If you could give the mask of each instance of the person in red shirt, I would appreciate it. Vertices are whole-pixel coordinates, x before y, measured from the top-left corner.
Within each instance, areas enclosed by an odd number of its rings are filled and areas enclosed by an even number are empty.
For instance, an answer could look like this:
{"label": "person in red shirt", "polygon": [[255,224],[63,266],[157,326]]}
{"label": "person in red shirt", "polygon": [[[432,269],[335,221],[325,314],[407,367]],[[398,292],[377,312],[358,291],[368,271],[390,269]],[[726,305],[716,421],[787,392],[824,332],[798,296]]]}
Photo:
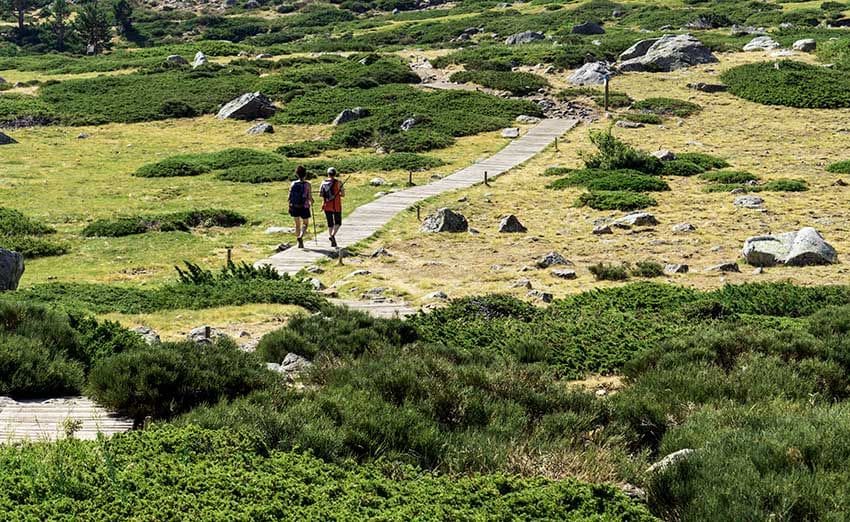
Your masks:
{"label": "person in red shirt", "polygon": [[337,179],[337,170],[332,167],[327,170],[327,179],[324,180],[320,188],[320,194],[323,199],[323,203],[322,207],[325,213],[328,225],[329,241],[333,247],[337,247],[337,242],[335,237],[341,226],[342,222],[342,199],[345,195],[344,184]]}

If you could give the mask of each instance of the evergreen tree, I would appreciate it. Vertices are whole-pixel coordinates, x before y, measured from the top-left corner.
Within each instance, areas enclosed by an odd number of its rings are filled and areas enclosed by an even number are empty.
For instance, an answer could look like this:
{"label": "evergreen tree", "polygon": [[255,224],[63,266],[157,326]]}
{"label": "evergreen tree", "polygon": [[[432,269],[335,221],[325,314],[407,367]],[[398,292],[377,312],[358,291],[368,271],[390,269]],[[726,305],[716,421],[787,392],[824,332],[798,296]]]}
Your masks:
{"label": "evergreen tree", "polygon": [[111,37],[111,26],[109,14],[105,8],[96,0],[90,0],[81,4],[77,10],[77,14],[74,24],[74,28],[86,46],[86,50],[87,54],[98,54],[107,46]]}
{"label": "evergreen tree", "polygon": [[118,27],[120,33],[125,35],[132,30],[132,6],[128,0],[113,0],[112,7],[113,15]]}
{"label": "evergreen tree", "polygon": [[50,25],[55,41],[55,46],[58,51],[64,51],[66,36],[68,25],[68,19],[71,13],[71,10],[67,0],[55,0],[51,6],[51,21]]}

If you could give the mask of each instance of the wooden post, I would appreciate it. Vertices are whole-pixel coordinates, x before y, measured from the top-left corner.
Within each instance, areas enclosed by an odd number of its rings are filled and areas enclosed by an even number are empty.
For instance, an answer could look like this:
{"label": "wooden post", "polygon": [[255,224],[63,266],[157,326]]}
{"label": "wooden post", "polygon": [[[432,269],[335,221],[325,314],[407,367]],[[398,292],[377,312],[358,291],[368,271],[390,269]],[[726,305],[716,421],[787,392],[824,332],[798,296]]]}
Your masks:
{"label": "wooden post", "polygon": [[226,253],[227,265],[230,265],[232,262],[232,247],[227,245],[226,249]]}
{"label": "wooden post", "polygon": [[409,186],[413,186],[413,170],[409,171],[408,184]]}
{"label": "wooden post", "polygon": [[421,221],[420,213],[421,207],[420,209],[420,205],[416,205],[416,216],[418,221]]}
{"label": "wooden post", "polygon": [[604,111],[607,113],[609,109],[609,79],[607,75],[606,75],[604,79]]}
{"label": "wooden post", "polygon": [[211,327],[209,326],[205,326],[204,331],[204,338],[208,340],[210,339],[211,335]]}
{"label": "wooden post", "polygon": [[488,187],[490,186],[489,183],[488,173],[486,170],[484,173],[484,185]]}
{"label": "wooden post", "polygon": [[554,148],[557,153],[559,151],[558,144],[558,139],[556,136],[554,139]]}

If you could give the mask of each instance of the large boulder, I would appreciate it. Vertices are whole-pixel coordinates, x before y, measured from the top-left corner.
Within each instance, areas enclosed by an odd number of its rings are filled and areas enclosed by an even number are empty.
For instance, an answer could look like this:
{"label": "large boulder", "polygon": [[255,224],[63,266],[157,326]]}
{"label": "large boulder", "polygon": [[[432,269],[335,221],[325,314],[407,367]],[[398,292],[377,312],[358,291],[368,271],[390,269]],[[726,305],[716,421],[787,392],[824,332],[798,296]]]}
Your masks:
{"label": "large boulder", "polygon": [[15,144],[18,142],[6,134],[2,132],[0,132],[0,145],[6,145]]}
{"label": "large boulder", "polygon": [[517,33],[510,36],[505,40],[505,45],[517,45],[531,43],[537,41],[545,40],[545,36],[543,33],[534,31],[524,31],[526,32]]}
{"label": "large boulder", "polygon": [[[666,35],[658,39],[647,48],[644,54],[622,61],[619,67],[620,71],[634,71],[667,72],[705,63],[714,63],[719,61],[706,46],[696,38],[688,34],[674,36]],[[629,53],[630,49],[623,54]],[[641,42],[632,47],[638,46]],[[636,54],[635,50],[632,54]]]}
{"label": "large boulder", "polygon": [[0,248],[0,292],[5,291],[11,291],[16,290],[25,269],[24,258],[19,253]]}
{"label": "large boulder", "polygon": [[575,25],[572,27],[571,31],[573,34],[586,35],[594,35],[605,34],[605,31],[603,27],[597,23],[590,21],[584,23]]}
{"label": "large boulder", "polygon": [[268,97],[259,92],[253,92],[244,94],[224,105],[218,113],[216,118],[223,119],[234,119],[251,120],[261,118],[268,118],[275,114],[276,108]]}
{"label": "large boulder", "polygon": [[794,42],[791,49],[802,52],[812,52],[816,50],[817,46],[817,42],[813,39],[801,39]]}
{"label": "large boulder", "polygon": [[569,83],[577,85],[595,85],[604,84],[606,78],[609,78],[618,73],[607,62],[601,61],[596,62],[590,62],[585,64],[570,75],[567,79]]}
{"label": "large boulder", "polygon": [[652,226],[660,224],[653,214],[646,212],[635,212],[622,217],[615,221],[615,225],[642,226]]}
{"label": "large boulder", "polygon": [[430,233],[445,232],[465,232],[469,229],[467,219],[462,215],[447,208],[441,208],[424,220],[420,228],[422,232]]}
{"label": "large boulder", "polygon": [[640,57],[646,54],[650,47],[660,40],[660,38],[652,38],[639,41],[630,47],[619,55],[619,61],[625,61]]}
{"label": "large boulder", "polygon": [[345,109],[339,113],[332,123],[334,125],[339,125],[353,121],[358,119],[363,118],[369,115],[369,111],[367,109],[360,107],[356,107],[351,109]]}
{"label": "large boulder", "polygon": [[207,57],[205,55],[202,51],[198,51],[196,54],[192,63],[192,67],[195,68],[205,65],[208,63]]}
{"label": "large boulder", "polygon": [[788,232],[779,234],[749,237],[745,242],[742,253],[748,264],[759,267],[768,267],[782,264],[792,266],[802,266],[831,264],[837,261],[837,252],[822,236],[818,231],[810,227],[806,227],[794,232]]}
{"label": "large boulder", "polygon": [[743,51],[764,51],[776,49],[780,48],[780,44],[768,36],[757,36],[743,47]]}

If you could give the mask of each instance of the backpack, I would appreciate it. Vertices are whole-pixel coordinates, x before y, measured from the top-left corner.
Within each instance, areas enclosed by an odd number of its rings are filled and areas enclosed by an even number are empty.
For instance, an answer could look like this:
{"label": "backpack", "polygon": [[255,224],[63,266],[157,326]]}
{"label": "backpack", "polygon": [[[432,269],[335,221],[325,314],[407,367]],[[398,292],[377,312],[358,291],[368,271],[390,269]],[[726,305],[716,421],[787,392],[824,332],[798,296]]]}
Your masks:
{"label": "backpack", "polygon": [[336,196],[334,193],[333,188],[336,182],[337,181],[333,180],[329,182],[327,181],[323,182],[320,188],[320,195],[326,203],[328,201],[334,200]]}
{"label": "backpack", "polygon": [[304,181],[296,181],[291,186],[289,194],[289,205],[293,208],[305,208],[306,206],[307,198],[305,193],[306,185]]}

